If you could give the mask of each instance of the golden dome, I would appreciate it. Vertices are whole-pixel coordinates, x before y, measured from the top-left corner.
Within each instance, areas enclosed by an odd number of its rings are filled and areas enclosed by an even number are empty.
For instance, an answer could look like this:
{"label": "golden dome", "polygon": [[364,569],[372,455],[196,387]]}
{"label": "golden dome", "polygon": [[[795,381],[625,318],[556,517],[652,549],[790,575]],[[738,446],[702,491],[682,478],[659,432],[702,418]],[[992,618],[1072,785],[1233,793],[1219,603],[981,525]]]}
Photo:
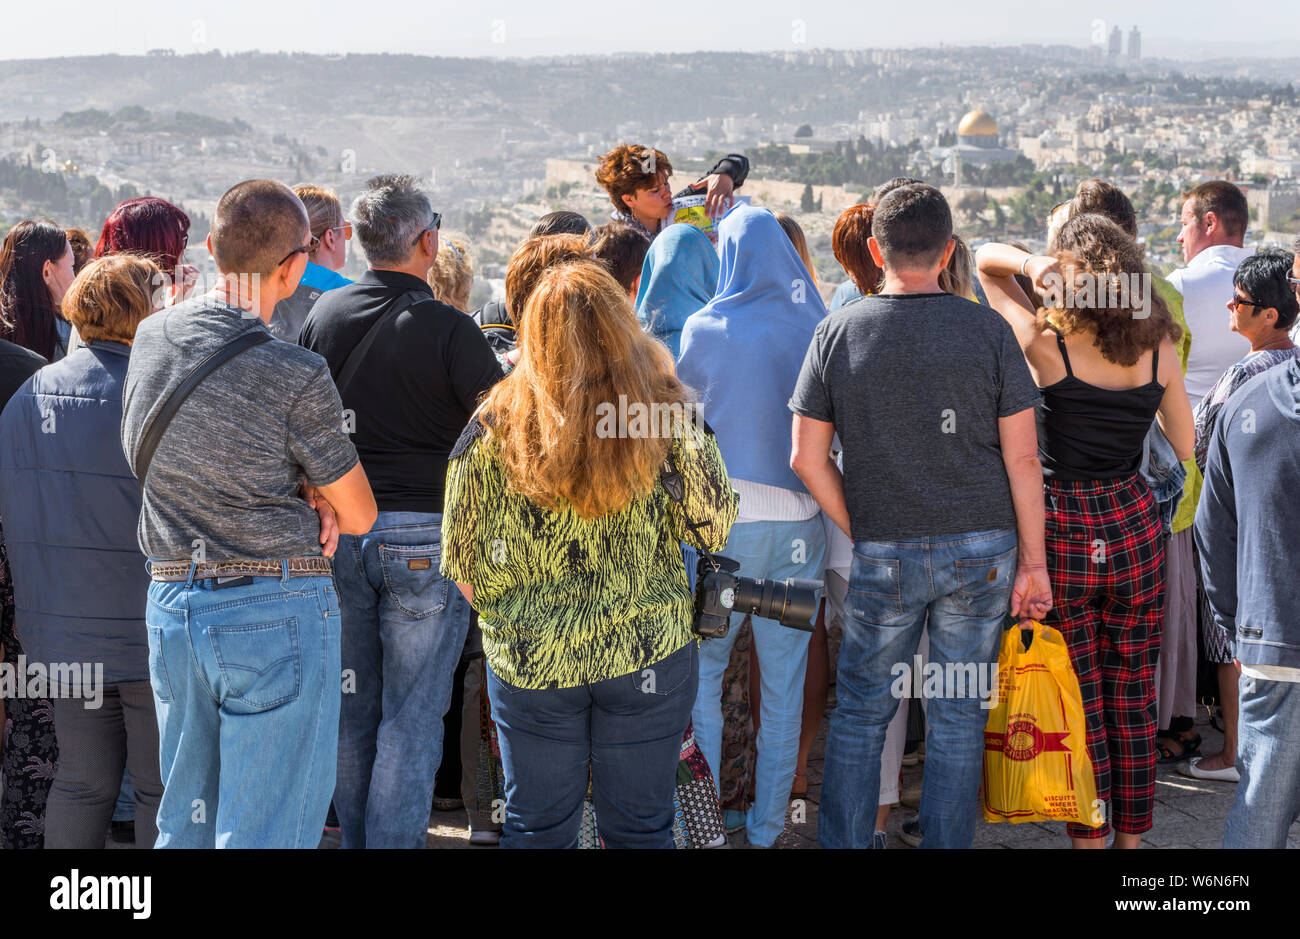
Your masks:
{"label": "golden dome", "polygon": [[958,136],[998,136],[998,128],[992,116],[982,109],[977,108],[966,114],[960,122],[957,131]]}

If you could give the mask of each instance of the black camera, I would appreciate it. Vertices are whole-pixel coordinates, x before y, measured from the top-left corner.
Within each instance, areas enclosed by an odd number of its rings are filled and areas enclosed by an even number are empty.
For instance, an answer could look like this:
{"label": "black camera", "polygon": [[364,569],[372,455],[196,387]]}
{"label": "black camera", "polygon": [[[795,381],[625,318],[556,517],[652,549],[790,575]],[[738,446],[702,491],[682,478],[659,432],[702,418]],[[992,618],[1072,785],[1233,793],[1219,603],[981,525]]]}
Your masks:
{"label": "black camera", "polygon": [[735,612],[776,620],[785,626],[811,632],[815,629],[813,621],[818,611],[818,593],[822,586],[822,582],[799,578],[781,580],[749,578],[739,575],[739,562],[719,555],[701,554],[697,568],[693,629],[696,634],[706,639],[723,638],[728,634],[731,614]]}

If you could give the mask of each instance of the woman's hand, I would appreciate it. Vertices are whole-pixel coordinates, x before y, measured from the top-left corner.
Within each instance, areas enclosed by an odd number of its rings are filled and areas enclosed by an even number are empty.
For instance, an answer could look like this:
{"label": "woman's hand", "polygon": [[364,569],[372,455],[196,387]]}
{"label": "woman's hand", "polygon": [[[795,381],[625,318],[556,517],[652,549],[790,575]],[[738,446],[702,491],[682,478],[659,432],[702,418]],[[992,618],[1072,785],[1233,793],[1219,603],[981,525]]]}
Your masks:
{"label": "woman's hand", "polygon": [[[1039,295],[1059,295],[1063,286],[1063,277],[1059,261],[1055,257],[1038,255],[1030,256],[1025,266],[1025,275],[1029,277]],[[1049,282],[1048,279],[1051,275],[1055,275]]]}
{"label": "woman's hand", "polygon": [[196,286],[200,272],[196,266],[189,264],[178,264],[178,271],[179,277],[173,288],[173,304],[181,302],[188,298]]}
{"label": "woman's hand", "polygon": [[729,208],[734,187],[734,182],[730,176],[722,173],[716,173],[708,176],[702,182],[707,183],[705,209],[710,218],[716,218],[721,215]]}

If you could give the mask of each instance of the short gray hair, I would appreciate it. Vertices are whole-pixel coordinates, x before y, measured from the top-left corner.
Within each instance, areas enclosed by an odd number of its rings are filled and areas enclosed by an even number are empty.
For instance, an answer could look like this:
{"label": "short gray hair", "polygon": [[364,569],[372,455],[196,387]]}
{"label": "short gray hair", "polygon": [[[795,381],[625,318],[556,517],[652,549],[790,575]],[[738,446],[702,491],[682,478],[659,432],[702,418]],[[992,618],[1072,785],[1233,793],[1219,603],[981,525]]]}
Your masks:
{"label": "short gray hair", "polygon": [[416,238],[432,223],[433,211],[428,194],[416,177],[404,174],[388,174],[374,177],[367,181],[366,188],[354,201],[351,208],[352,224],[370,265],[401,264],[411,256]]}

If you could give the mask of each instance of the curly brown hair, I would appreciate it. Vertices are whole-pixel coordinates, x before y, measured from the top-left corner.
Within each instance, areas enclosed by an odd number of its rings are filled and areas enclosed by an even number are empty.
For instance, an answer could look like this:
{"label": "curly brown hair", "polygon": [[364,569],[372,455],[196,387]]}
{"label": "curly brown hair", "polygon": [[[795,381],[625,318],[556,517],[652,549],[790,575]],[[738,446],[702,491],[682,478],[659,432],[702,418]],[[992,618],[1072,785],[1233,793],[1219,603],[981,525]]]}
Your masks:
{"label": "curly brown hair", "polygon": [[[1150,273],[1145,265],[1144,250],[1118,224],[1099,214],[1084,213],[1073,216],[1060,228],[1055,245],[1055,255],[1060,263],[1065,284],[1078,285],[1086,277],[1089,283],[1102,285],[1085,295],[1093,301],[1039,310],[1039,322],[1045,326],[1048,314],[1064,333],[1086,333],[1094,336],[1094,344],[1107,360],[1123,366],[1133,366],[1145,351],[1157,348],[1166,337],[1175,344],[1182,338],[1182,330],[1152,286]],[[1131,287],[1133,275],[1138,275],[1144,297],[1136,295]]]}
{"label": "curly brown hair", "polygon": [[601,157],[595,176],[598,183],[609,195],[611,202],[619,212],[626,214],[629,210],[622,197],[633,195],[639,190],[652,189],[663,179],[670,177],[673,172],[672,165],[662,151],[637,144],[630,145],[624,142]]}

